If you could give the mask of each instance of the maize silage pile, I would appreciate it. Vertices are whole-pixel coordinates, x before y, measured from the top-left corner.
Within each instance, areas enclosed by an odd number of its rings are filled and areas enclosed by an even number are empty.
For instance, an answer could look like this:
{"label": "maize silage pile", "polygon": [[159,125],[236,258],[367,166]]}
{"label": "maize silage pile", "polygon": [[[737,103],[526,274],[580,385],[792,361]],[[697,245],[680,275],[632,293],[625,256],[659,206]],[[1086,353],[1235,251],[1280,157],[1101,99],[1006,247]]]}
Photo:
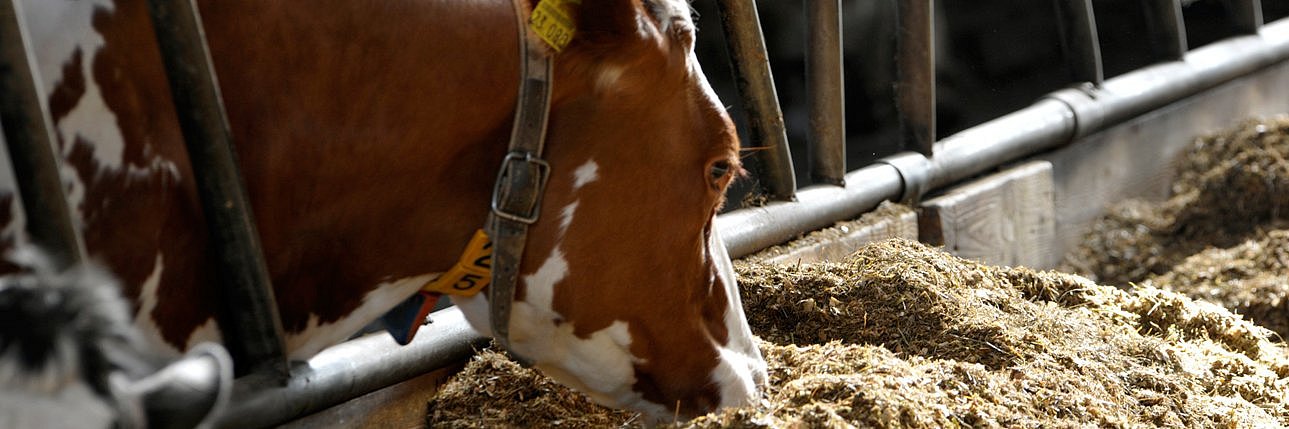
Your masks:
{"label": "maize silage pile", "polygon": [[1219,304],[1289,338],[1289,160],[1289,118],[1247,121],[1228,131],[1196,139],[1180,161],[1177,178],[1172,188],[1172,197],[1160,203],[1129,200],[1109,209],[1109,214],[1094,224],[1083,245],[1066,258],[1064,269],[1084,275],[1103,284],[1119,285],[1142,284],[1171,290]]}
{"label": "maize silage pile", "polygon": [[[669,424],[675,427],[1239,427],[1289,427],[1289,352],[1281,338],[1289,333],[1289,163],[1289,118],[1247,122],[1228,132],[1197,139],[1180,163],[1172,198],[1160,204],[1131,200],[1115,207],[1090,232],[1086,243],[1066,259],[1066,268],[1088,276],[989,266],[957,258],[915,242],[894,240],[868,245],[845,262],[778,266],[741,262],[737,269],[748,316],[769,364],[770,382],[762,404]],[[641,426],[638,415],[607,410],[496,353],[484,351],[430,403],[429,424],[434,427],[584,427]],[[1219,305],[1278,331],[1279,335]]]}
{"label": "maize silage pile", "polygon": [[[1069,427],[1079,426],[1260,427],[1289,426],[1289,350],[1271,339],[1273,334],[1217,306],[1154,288],[1126,290],[1098,285],[1074,275],[989,266],[960,259],[912,241],[892,240],[866,246],[845,263],[804,264],[799,266],[742,265],[737,267],[747,312],[771,368],[765,403],[673,424],[679,427],[781,427],[799,423],[811,427],[852,425],[878,427]],[[597,427],[640,424],[634,415],[591,406],[584,398],[505,361],[497,355],[484,353],[453,379],[430,405],[429,424],[435,427]]]}

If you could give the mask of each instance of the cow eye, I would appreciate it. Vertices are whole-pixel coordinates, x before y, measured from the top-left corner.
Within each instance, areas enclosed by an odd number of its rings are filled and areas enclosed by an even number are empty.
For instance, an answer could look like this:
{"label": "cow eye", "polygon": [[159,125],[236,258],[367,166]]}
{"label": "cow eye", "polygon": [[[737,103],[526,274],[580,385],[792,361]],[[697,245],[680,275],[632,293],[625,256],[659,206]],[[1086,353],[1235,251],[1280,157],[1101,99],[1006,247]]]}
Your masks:
{"label": "cow eye", "polygon": [[718,181],[726,176],[730,170],[730,165],[728,161],[716,161],[711,165],[710,174],[711,181]]}

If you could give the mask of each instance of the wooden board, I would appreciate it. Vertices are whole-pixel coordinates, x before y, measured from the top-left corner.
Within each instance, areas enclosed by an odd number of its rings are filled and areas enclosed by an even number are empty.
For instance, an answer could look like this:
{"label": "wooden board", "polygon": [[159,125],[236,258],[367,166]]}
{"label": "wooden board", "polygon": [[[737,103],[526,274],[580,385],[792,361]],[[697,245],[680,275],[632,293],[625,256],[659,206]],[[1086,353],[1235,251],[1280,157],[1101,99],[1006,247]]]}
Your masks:
{"label": "wooden board", "polygon": [[918,233],[916,212],[905,207],[888,207],[865,215],[856,220],[839,222],[831,228],[811,233],[802,239],[749,257],[749,261],[777,264],[791,264],[841,261],[864,245],[874,242],[894,238],[917,240]]}
{"label": "wooden board", "polygon": [[1042,267],[1050,266],[1059,256],[1052,244],[1055,231],[1054,201],[1051,163],[1044,161],[1031,161],[951,189],[945,194],[923,203],[919,223],[919,239],[929,244],[943,245],[946,250],[958,256],[998,265]]}

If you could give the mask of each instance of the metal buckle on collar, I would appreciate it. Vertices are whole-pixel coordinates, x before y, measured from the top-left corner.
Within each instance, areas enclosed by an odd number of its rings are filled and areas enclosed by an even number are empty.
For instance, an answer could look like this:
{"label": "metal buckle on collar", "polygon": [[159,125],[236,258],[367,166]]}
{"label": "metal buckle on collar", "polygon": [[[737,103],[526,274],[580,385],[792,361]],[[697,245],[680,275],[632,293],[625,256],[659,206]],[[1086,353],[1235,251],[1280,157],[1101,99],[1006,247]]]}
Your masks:
{"label": "metal buckle on collar", "polygon": [[499,218],[530,225],[536,222],[540,212],[540,200],[550,173],[550,167],[547,162],[527,152],[510,152],[504,158],[495,183],[491,205],[491,212]]}

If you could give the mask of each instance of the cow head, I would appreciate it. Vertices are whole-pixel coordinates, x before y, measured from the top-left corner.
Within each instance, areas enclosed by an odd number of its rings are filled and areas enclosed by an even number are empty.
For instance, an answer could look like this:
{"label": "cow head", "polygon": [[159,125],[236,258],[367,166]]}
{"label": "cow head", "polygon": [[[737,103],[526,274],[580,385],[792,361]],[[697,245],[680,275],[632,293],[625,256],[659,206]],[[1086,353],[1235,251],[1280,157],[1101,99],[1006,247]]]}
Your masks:
{"label": "cow head", "polygon": [[[683,0],[585,0],[576,12],[579,32],[569,47],[555,56],[554,94],[546,148],[552,171],[538,222],[531,230],[509,326],[513,351],[533,361],[535,366],[558,381],[581,390],[602,404],[640,410],[655,418],[704,413],[723,406],[739,406],[754,400],[765,377],[765,364],[754,343],[741,306],[729,258],[713,224],[727,186],[740,169],[737,135],[730,119],[707,82],[693,52],[696,34],[688,6]],[[474,327],[487,332],[487,307],[483,297],[458,301]]]}

